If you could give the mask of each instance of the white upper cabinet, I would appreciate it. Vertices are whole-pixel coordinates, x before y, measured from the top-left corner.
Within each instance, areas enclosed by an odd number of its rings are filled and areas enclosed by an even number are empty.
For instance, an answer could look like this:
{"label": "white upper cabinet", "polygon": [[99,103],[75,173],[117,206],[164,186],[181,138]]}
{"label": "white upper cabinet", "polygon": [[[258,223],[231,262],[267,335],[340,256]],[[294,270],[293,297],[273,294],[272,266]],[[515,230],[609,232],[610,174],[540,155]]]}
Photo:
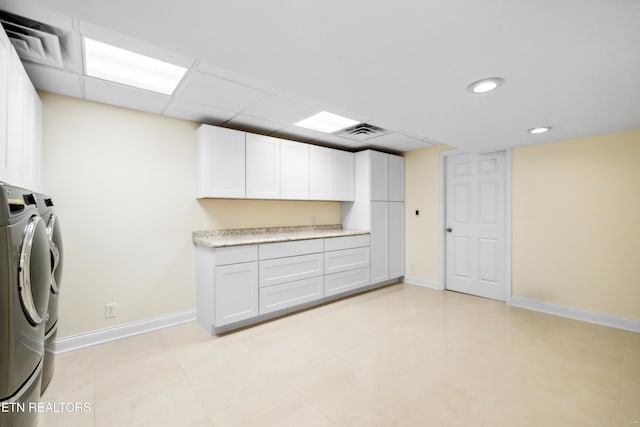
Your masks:
{"label": "white upper cabinet", "polygon": [[205,125],[201,125],[197,132],[197,153],[198,177],[197,198],[234,198],[344,201],[353,201],[355,196],[355,157],[353,153],[229,129]]}
{"label": "white upper cabinet", "polygon": [[332,159],[331,150],[325,147],[311,146],[309,148],[309,198],[312,200],[331,200],[332,192],[331,165]]}
{"label": "white upper cabinet", "polygon": [[280,199],[281,168],[280,166],[281,160],[281,140],[266,136],[247,133],[246,136],[246,197],[254,199]]}
{"label": "white upper cabinet", "polygon": [[14,49],[9,43],[1,29],[0,31],[0,180],[19,186],[33,190],[40,190],[41,158],[41,101],[28,77],[20,59]]}
{"label": "white upper cabinet", "polygon": [[388,155],[388,201],[405,201],[405,160],[402,156]]}
{"label": "white upper cabinet", "polygon": [[355,157],[353,153],[332,149],[331,154],[331,200],[346,201],[350,201],[354,200],[355,186],[354,180],[355,172]]}
{"label": "white upper cabinet", "polygon": [[324,200],[347,201],[354,200],[354,160],[355,158],[353,153],[322,147],[310,146],[309,176],[310,196],[310,200]]}
{"label": "white upper cabinet", "polygon": [[389,186],[388,184],[389,176],[388,155],[384,153],[373,151],[369,151],[370,157],[371,201],[389,201]]}
{"label": "white upper cabinet", "polygon": [[22,185],[22,178],[25,130],[25,117],[24,112],[26,108],[26,86],[25,81],[27,78],[23,67],[15,51],[10,50],[9,55],[8,71],[7,124],[7,133],[6,162],[7,166],[6,175],[3,179],[14,185]]}
{"label": "white upper cabinet", "polygon": [[9,64],[9,54],[10,50],[9,42],[3,30],[0,27],[0,179],[6,180],[8,172],[7,146],[8,142],[7,127],[8,101],[8,86]]}
{"label": "white upper cabinet", "polygon": [[309,200],[309,145],[306,144],[282,140],[280,150],[280,173],[281,199],[300,200]]}
{"label": "white upper cabinet", "polygon": [[22,186],[29,189],[39,190],[41,179],[41,122],[42,104],[35,90],[29,80],[25,79],[25,86],[24,88],[25,102],[23,106],[24,120],[23,124],[22,181]]}
{"label": "white upper cabinet", "polygon": [[205,125],[201,125],[197,131],[197,154],[198,174],[197,197],[238,198],[245,198],[245,132]]}

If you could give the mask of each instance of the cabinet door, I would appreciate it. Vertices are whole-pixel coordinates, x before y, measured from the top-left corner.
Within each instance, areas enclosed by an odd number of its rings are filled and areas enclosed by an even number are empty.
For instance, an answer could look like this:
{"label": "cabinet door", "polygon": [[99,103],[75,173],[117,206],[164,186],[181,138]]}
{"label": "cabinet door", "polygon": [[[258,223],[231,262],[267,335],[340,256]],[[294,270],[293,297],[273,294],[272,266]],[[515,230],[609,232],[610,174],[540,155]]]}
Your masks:
{"label": "cabinet door", "polygon": [[281,148],[280,180],[281,188],[281,199],[300,200],[309,200],[309,145],[295,142],[281,141]]}
{"label": "cabinet door", "polygon": [[276,138],[248,133],[246,137],[246,197],[257,199],[280,199],[280,140]]}
{"label": "cabinet door", "polygon": [[389,179],[388,183],[389,191],[389,201],[405,201],[405,181],[404,177],[405,173],[404,158],[399,156],[389,155],[388,160],[388,171]]}
{"label": "cabinet door", "polygon": [[389,202],[389,278],[396,278],[404,276],[405,260],[405,226],[405,203],[401,202]]}
{"label": "cabinet door", "polygon": [[8,85],[7,110],[7,142],[6,149],[7,181],[14,185],[22,185],[22,174],[24,154],[24,139],[26,98],[25,89],[27,86],[25,81],[27,77],[19,58],[13,49],[10,49],[9,54],[7,81]]}
{"label": "cabinet door", "polygon": [[22,185],[27,188],[36,190],[39,189],[40,183],[41,153],[41,102],[37,94],[30,81],[25,77],[23,115],[24,113],[23,146]]}
{"label": "cabinet door", "polygon": [[389,279],[389,202],[371,202],[371,283],[375,284]]}
{"label": "cabinet door", "polygon": [[388,201],[388,156],[387,154],[374,151],[370,151],[370,155],[371,193],[371,201]]}
{"label": "cabinet door", "polygon": [[197,132],[197,164],[198,186],[197,197],[245,198],[245,132],[205,125],[201,125]]}
{"label": "cabinet door", "polygon": [[254,317],[258,315],[258,297],[259,293],[258,280],[258,262],[250,262],[252,263],[234,264],[215,268],[214,287],[215,325],[217,327]]}
{"label": "cabinet door", "polygon": [[355,155],[349,152],[331,149],[331,170],[332,200],[345,201],[353,201],[355,190]]}
{"label": "cabinet door", "polygon": [[7,128],[8,100],[8,85],[9,63],[9,58],[10,44],[3,31],[0,27],[0,180],[4,181],[8,181],[8,172],[7,145],[8,141]]}
{"label": "cabinet door", "polygon": [[331,200],[332,196],[331,163],[331,150],[324,147],[309,146],[309,198],[312,200]]}

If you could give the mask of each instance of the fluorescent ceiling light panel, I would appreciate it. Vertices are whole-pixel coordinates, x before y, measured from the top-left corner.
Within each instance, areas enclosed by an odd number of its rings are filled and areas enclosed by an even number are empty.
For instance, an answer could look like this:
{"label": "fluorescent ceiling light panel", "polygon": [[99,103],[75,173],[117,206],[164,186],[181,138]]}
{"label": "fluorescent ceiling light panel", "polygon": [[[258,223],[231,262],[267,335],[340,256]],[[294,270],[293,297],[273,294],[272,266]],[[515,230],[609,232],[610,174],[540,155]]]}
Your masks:
{"label": "fluorescent ceiling light panel", "polygon": [[85,57],[85,75],[171,96],[186,72],[186,68],[172,64],[108,44],[84,37]]}
{"label": "fluorescent ceiling light panel", "polygon": [[296,123],[295,126],[306,128],[325,133],[332,133],[345,128],[358,124],[360,122],[331,113],[324,111]]}

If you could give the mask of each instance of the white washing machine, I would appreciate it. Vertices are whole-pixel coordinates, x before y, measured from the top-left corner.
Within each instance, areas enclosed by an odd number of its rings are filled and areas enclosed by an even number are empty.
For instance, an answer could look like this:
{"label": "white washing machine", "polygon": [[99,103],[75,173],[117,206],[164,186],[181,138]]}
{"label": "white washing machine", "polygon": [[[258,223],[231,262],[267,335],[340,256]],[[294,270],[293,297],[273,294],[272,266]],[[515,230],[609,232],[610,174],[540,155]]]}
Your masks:
{"label": "white washing machine", "polygon": [[47,320],[51,278],[49,241],[44,221],[38,214],[35,195],[27,190],[0,183],[0,404],[3,409],[0,413],[0,427],[36,427],[38,413],[29,405],[40,400],[44,348],[45,324]]}

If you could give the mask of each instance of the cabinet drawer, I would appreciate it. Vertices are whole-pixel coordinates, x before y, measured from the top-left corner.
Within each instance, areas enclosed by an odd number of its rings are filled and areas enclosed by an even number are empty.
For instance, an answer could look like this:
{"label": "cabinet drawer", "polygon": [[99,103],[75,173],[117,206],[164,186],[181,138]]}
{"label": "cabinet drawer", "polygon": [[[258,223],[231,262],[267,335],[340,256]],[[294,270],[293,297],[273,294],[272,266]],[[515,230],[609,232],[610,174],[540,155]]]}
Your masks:
{"label": "cabinet drawer", "polygon": [[346,271],[332,274],[325,276],[324,291],[324,295],[328,296],[363,287],[369,285],[369,268],[361,268],[359,269]]}
{"label": "cabinet drawer", "polygon": [[293,257],[281,258],[259,262],[259,279],[260,287],[265,287],[322,275],[323,273],[323,254],[312,254]]}
{"label": "cabinet drawer", "polygon": [[223,265],[257,261],[258,257],[258,245],[246,245],[244,246],[235,246],[215,248],[214,255],[214,262],[216,266]]}
{"label": "cabinet drawer", "polygon": [[368,246],[370,245],[370,238],[368,233],[364,235],[360,235],[340,237],[330,238],[325,239],[324,246],[324,251],[333,251],[354,248]]}
{"label": "cabinet drawer", "polygon": [[316,277],[278,285],[266,287],[260,289],[260,314],[268,313],[319,299],[323,297],[323,276]]}
{"label": "cabinet drawer", "polygon": [[361,247],[363,248],[348,249],[339,251],[325,252],[324,257],[324,273],[328,274],[360,268],[368,268],[370,264],[370,251],[369,247]]}
{"label": "cabinet drawer", "polygon": [[279,258],[323,252],[324,247],[322,239],[313,239],[309,240],[303,240],[286,242],[270,243],[259,245],[259,260],[268,259]]}

